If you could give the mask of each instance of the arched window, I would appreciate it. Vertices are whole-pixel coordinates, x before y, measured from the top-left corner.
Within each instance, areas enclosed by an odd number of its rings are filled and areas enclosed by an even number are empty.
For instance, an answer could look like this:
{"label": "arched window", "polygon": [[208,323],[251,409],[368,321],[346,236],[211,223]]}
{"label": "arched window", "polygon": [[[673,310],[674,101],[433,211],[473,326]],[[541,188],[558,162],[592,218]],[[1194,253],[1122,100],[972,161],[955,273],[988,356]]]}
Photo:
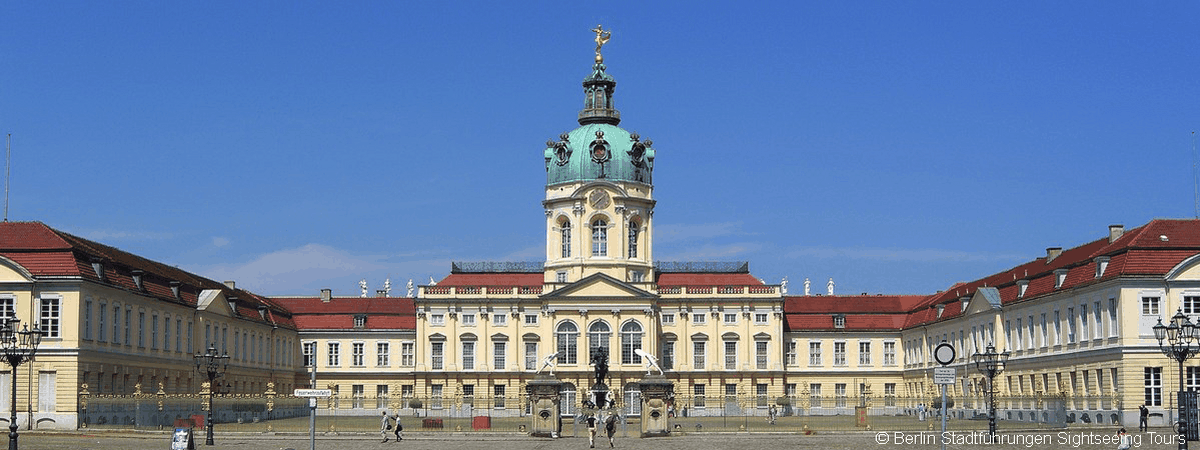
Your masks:
{"label": "arched window", "polygon": [[632,220],[629,222],[628,243],[628,258],[632,259],[637,257],[638,253],[638,240],[639,226],[638,221]]}
{"label": "arched window", "polygon": [[596,321],[588,328],[589,360],[594,354],[596,349],[602,347],[606,349],[606,351],[610,350],[610,344],[611,328],[605,321]]}
{"label": "arched window", "polygon": [[592,224],[592,256],[607,256],[607,222],[603,219],[597,219]]}
{"label": "arched window", "polygon": [[556,346],[558,354],[558,364],[577,364],[577,350],[578,328],[573,322],[567,321],[559,325],[556,332]]}
{"label": "arched window", "polygon": [[563,258],[567,258],[571,256],[571,225],[570,221],[564,219],[560,226],[561,256]]}
{"label": "arched window", "polygon": [[631,321],[624,324],[621,328],[621,364],[642,364],[641,357],[634,352],[634,349],[642,349],[642,327],[637,321]]}

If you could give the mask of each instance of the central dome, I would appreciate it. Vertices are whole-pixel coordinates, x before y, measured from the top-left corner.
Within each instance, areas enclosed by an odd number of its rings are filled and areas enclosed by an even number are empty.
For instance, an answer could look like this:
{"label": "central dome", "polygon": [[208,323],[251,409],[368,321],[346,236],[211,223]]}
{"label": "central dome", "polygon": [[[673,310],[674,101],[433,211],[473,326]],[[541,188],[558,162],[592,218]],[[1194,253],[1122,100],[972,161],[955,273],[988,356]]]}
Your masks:
{"label": "central dome", "polygon": [[602,180],[636,182],[650,185],[654,156],[650,141],[641,141],[639,136],[614,125],[605,123],[590,123],[563,134],[558,142],[548,141],[545,153],[548,185],[581,181]]}

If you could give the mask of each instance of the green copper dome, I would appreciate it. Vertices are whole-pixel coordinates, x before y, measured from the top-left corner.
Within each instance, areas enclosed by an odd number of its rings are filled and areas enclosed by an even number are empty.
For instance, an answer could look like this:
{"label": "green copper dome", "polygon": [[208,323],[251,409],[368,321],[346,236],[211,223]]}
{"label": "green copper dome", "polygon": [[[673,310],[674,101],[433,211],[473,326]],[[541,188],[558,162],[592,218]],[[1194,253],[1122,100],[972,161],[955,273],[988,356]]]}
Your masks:
{"label": "green copper dome", "polygon": [[558,141],[548,141],[544,152],[547,174],[547,185],[580,181],[602,180],[634,182],[652,184],[651,176],[655,154],[651,140],[641,140],[637,133],[631,133],[619,127],[620,115],[613,105],[612,95],[615,90],[615,79],[606,73],[604,64],[598,61],[593,67],[593,72],[583,80],[585,95],[584,109],[579,113],[578,120],[581,126],[560,136]]}

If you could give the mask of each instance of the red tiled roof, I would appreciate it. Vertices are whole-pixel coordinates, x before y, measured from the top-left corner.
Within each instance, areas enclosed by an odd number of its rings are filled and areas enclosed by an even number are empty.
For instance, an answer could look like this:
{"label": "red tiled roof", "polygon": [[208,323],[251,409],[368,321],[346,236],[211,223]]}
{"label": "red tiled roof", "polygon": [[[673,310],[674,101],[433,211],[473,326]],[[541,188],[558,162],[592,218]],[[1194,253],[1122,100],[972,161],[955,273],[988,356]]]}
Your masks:
{"label": "red tiled roof", "polygon": [[917,304],[928,297],[921,295],[880,295],[872,296],[796,296],[784,298],[784,312],[789,313],[900,313],[909,311]]}
{"label": "red tiled roof", "polygon": [[367,314],[366,329],[373,330],[416,330],[415,300],[411,298],[381,297],[336,297],[327,302],[323,301],[318,297],[306,297],[302,298],[273,298],[274,301],[291,311],[300,330],[354,330],[353,321],[354,315]]}
{"label": "red tiled roof", "polygon": [[544,275],[541,273],[453,273],[437,283],[437,286],[542,286],[544,283]]}
{"label": "red tiled roof", "polygon": [[845,328],[834,328],[833,315],[827,314],[785,314],[785,321],[786,329],[791,332],[799,331],[898,331],[904,326],[907,314],[845,314]]}
{"label": "red tiled roof", "polygon": [[657,284],[660,286],[720,286],[724,285],[733,286],[764,285],[761,281],[747,273],[662,273],[658,275]]}
{"label": "red tiled roof", "polygon": [[[224,284],[102,244],[51,228],[40,222],[1,222],[0,227],[0,255],[10,259],[23,267],[36,277],[75,277],[131,291],[144,293],[163,301],[195,307],[201,290],[221,290],[228,298],[237,297],[236,315],[246,320],[273,324],[294,329],[289,313],[270,300],[245,290],[229,288]],[[136,285],[132,276],[134,269],[143,271],[141,289]],[[178,300],[169,286],[172,281],[181,282]],[[93,261],[101,262],[103,278],[97,275],[92,266]],[[260,316],[256,309],[259,305],[268,307],[267,319]]]}

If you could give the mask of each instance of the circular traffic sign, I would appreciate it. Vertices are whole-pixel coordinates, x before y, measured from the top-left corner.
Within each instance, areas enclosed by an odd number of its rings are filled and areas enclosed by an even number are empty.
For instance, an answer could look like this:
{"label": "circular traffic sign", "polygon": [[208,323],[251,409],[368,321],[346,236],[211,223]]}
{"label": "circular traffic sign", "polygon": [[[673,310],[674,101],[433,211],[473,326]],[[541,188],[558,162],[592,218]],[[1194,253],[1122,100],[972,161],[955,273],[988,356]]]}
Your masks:
{"label": "circular traffic sign", "polygon": [[934,350],[934,357],[935,361],[942,365],[947,365],[952,363],[956,357],[956,353],[953,346],[943,341],[943,342],[937,345]]}

